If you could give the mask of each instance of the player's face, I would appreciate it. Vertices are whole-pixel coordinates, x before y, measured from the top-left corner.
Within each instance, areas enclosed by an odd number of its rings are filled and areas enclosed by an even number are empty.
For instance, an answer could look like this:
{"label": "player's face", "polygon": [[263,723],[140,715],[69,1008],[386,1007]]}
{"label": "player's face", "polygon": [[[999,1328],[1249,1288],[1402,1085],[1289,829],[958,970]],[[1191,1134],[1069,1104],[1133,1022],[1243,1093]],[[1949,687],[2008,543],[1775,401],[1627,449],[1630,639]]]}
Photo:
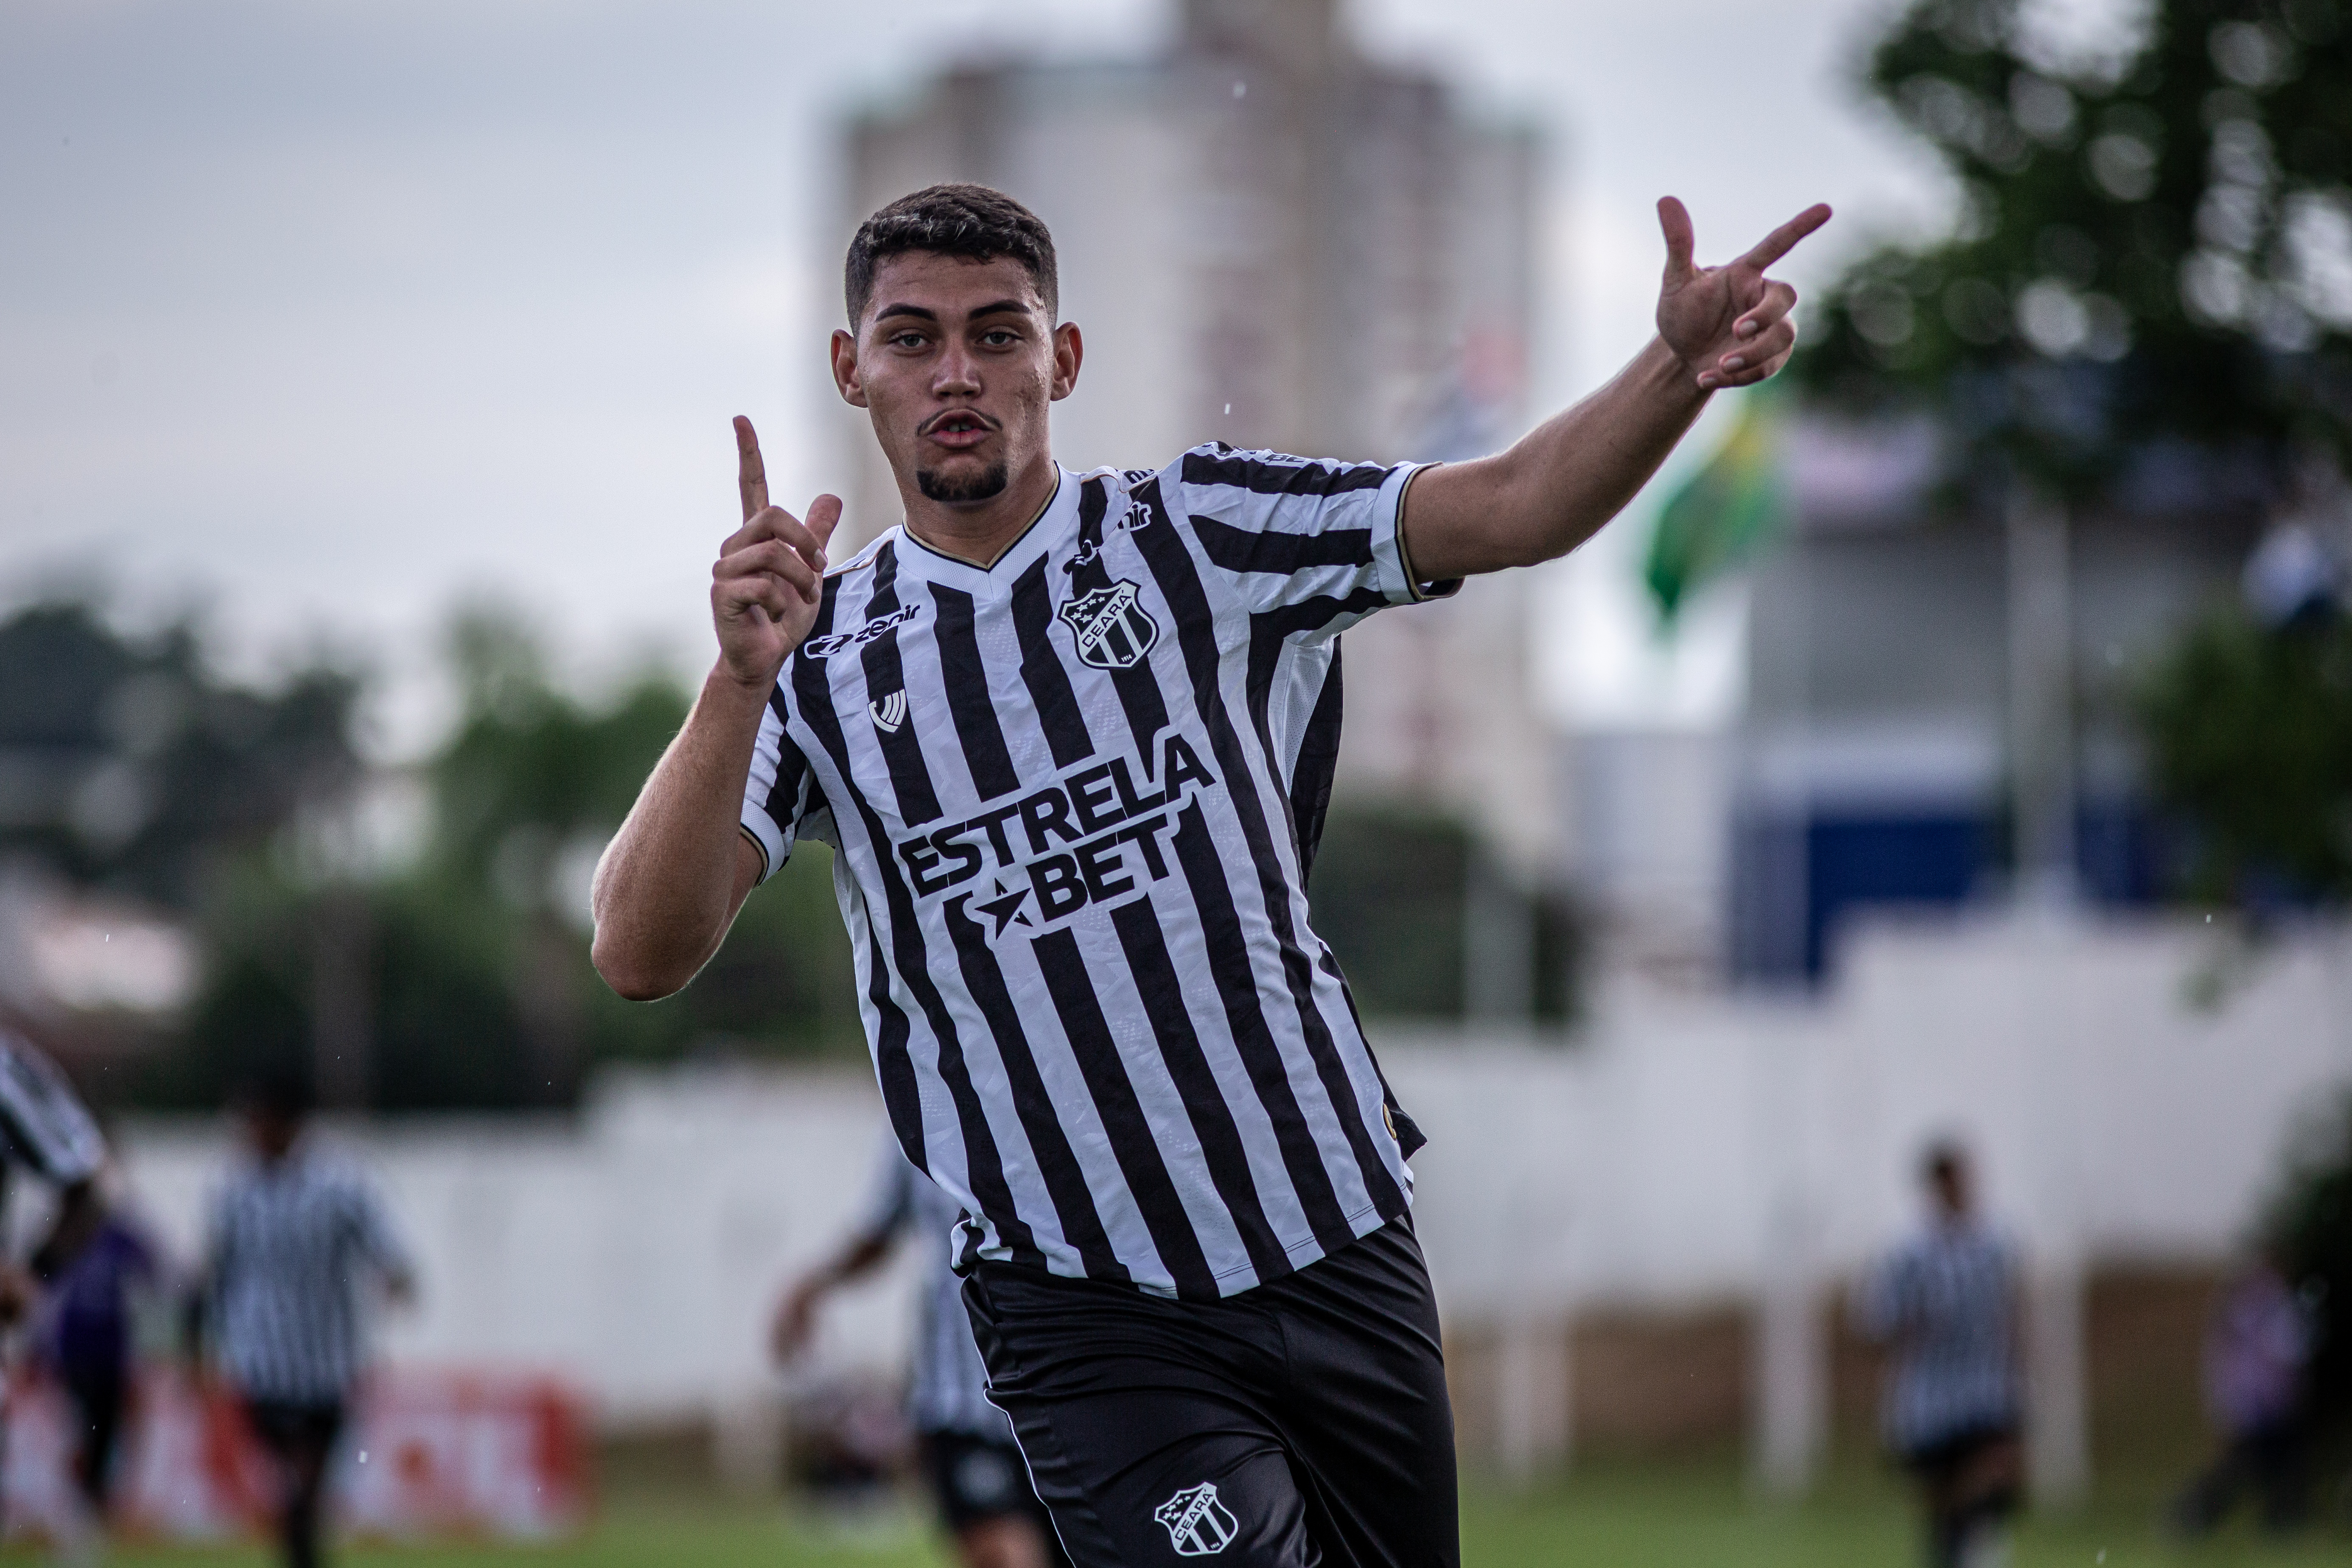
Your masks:
{"label": "player's face", "polygon": [[1049,403],[1067,394],[1077,372],[1077,337],[1075,326],[1055,327],[1027,270],[1008,257],[981,263],[922,251],[890,257],[877,268],[871,298],[856,336],[836,333],[834,368],[845,399],[869,411],[877,438],[903,487],[910,481],[929,500],[954,506],[982,506],[1006,489],[1011,476],[1050,456]]}

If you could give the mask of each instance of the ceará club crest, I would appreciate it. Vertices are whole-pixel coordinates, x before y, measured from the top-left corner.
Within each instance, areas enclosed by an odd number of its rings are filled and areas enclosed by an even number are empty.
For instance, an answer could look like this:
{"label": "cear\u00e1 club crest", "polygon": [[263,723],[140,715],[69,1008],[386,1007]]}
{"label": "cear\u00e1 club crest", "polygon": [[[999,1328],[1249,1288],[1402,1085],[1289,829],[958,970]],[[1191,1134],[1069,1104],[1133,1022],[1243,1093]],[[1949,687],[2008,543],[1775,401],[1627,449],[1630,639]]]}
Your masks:
{"label": "cear\u00e1 club crest", "polygon": [[1140,602],[1139,584],[1123,579],[1109,586],[1076,595],[1060,606],[1057,616],[1073,629],[1078,658],[1090,667],[1113,670],[1129,668],[1139,662],[1156,643],[1160,633],[1157,622]]}

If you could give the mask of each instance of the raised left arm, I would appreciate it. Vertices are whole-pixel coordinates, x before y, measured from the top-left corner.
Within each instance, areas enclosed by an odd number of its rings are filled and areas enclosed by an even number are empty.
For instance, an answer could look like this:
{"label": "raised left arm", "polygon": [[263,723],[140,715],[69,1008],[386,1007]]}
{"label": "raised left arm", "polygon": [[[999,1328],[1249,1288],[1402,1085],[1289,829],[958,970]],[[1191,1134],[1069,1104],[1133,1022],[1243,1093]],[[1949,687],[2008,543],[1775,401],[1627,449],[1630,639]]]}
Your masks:
{"label": "raised left arm", "polygon": [[1717,268],[1694,266],[1691,220],[1680,202],[1668,196],[1658,204],[1667,256],[1657,314],[1658,335],[1611,382],[1497,455],[1433,468],[1413,477],[1400,525],[1416,577],[1439,581],[1546,561],[1566,553],[1599,530],[1638,492],[1692,424],[1714,390],[1761,382],[1784,365],[1795,344],[1792,287],[1764,276],[1765,270],[1832,216],[1829,207],[1817,204],[1780,226],[1738,260]]}

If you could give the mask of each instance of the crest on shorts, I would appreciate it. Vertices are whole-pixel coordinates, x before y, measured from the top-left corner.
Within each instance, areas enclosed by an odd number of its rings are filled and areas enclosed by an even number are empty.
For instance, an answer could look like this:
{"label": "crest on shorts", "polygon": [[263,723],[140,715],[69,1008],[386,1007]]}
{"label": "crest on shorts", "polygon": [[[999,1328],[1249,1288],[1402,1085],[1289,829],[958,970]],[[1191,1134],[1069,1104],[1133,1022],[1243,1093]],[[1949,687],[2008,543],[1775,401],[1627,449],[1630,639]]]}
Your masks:
{"label": "crest on shorts", "polygon": [[1169,1530],[1175,1551],[1181,1555],[1208,1555],[1221,1552],[1237,1534],[1237,1524],[1232,1513],[1220,1502],[1215,1484],[1204,1482],[1179,1491],[1156,1510],[1153,1517]]}
{"label": "crest on shorts", "polygon": [[1157,622],[1140,603],[1138,584],[1123,579],[1108,587],[1076,595],[1059,607],[1058,616],[1073,629],[1078,658],[1088,666],[1107,669],[1126,669],[1139,662],[1160,636]]}

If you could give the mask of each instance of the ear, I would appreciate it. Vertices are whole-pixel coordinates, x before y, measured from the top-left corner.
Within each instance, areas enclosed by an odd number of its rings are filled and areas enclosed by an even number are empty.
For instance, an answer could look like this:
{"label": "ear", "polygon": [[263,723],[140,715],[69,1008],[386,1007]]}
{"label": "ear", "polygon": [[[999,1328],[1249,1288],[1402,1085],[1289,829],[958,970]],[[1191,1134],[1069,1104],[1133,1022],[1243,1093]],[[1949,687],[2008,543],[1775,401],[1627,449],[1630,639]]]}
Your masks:
{"label": "ear", "polygon": [[1064,322],[1054,329],[1053,341],[1054,374],[1050,395],[1051,400],[1061,400],[1070,395],[1076,383],[1084,354],[1083,336],[1075,322]]}
{"label": "ear", "polygon": [[856,340],[848,331],[836,329],[832,334],[830,347],[831,368],[837,390],[845,403],[864,409],[869,405],[860,380]]}

